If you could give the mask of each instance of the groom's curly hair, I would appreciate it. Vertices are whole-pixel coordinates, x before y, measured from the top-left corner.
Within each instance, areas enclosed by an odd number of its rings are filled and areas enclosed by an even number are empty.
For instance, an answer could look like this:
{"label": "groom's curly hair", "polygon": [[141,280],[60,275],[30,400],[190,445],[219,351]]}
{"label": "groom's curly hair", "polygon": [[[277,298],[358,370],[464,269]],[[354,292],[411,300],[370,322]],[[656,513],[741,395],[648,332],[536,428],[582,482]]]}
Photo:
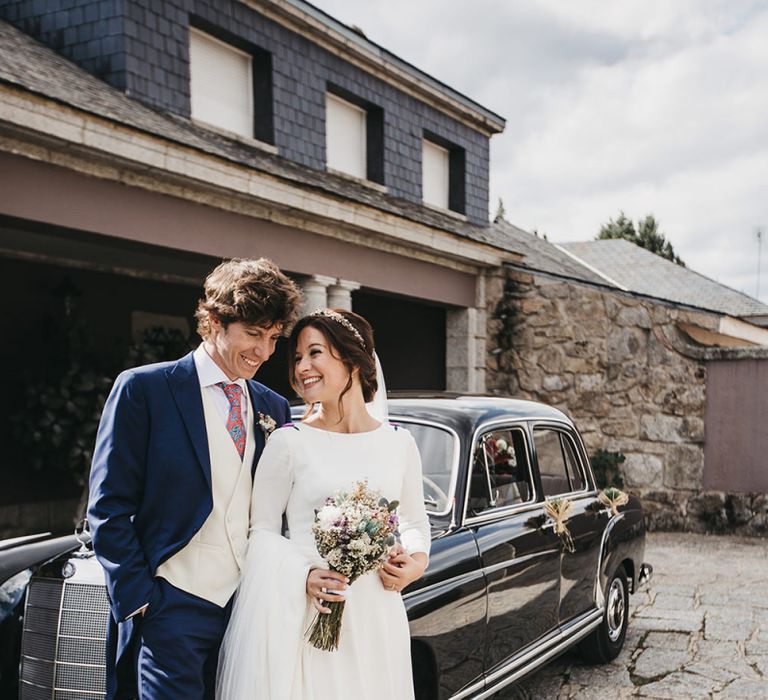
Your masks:
{"label": "groom's curly hair", "polygon": [[286,336],[297,317],[301,299],[301,292],[293,281],[288,277],[268,258],[253,259],[231,259],[221,263],[207,276],[204,285],[204,298],[199,300],[195,313],[198,334],[205,340],[210,336],[210,315],[215,316],[225,328],[231,323],[236,322],[264,327],[281,326],[281,332]]}

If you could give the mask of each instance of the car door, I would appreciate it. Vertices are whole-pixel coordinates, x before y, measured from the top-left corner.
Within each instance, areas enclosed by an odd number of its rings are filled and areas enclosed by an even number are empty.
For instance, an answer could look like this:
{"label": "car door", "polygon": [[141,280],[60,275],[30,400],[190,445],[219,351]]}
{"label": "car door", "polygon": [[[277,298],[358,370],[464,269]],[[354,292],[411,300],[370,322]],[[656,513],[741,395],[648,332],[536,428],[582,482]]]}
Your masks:
{"label": "car door", "polygon": [[[456,525],[453,494],[462,457],[461,442],[455,430],[432,421],[393,417],[398,426],[412,433],[421,453],[425,503],[434,529],[429,565],[424,577],[407,589],[404,598],[410,625],[414,668],[422,664],[435,664],[430,676],[436,677],[440,699],[452,697],[467,688],[483,682],[487,608],[486,584],[474,535],[468,528]],[[416,674],[418,691],[418,668]]]}
{"label": "car door", "polygon": [[466,524],[474,530],[488,587],[488,615],[485,659],[487,679],[501,672],[513,656],[541,638],[558,629],[558,617],[560,570],[559,540],[550,529],[541,528],[542,503],[538,499],[532,472],[530,438],[524,423],[488,426],[476,434],[467,498]]}
{"label": "car door", "polygon": [[559,619],[563,625],[596,607],[595,590],[602,537],[608,519],[604,512],[597,513],[592,507],[597,496],[577,436],[568,425],[540,423],[533,425],[532,433],[542,490],[545,498],[567,498],[572,504],[572,513],[566,524],[573,542],[573,552],[562,547]]}

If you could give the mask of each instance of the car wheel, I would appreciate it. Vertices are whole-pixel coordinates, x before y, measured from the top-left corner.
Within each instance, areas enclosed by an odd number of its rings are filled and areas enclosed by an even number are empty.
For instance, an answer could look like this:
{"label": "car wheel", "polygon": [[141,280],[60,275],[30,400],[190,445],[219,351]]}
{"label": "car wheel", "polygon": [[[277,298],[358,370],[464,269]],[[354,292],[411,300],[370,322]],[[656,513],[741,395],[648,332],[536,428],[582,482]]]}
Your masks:
{"label": "car wheel", "polygon": [[591,663],[608,663],[619,655],[624,644],[628,624],[629,600],[627,579],[623,568],[619,567],[609,580],[605,594],[605,600],[606,608],[600,625],[580,644],[580,651],[583,658]]}

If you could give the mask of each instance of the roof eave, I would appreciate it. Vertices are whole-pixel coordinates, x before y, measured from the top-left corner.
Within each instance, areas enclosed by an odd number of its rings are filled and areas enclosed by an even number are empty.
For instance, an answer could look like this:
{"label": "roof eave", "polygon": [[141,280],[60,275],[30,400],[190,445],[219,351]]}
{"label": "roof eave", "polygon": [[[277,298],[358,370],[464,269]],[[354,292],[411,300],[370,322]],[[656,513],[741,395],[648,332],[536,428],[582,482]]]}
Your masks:
{"label": "roof eave", "polygon": [[303,36],[381,79],[391,84],[488,136],[503,132],[507,122],[504,118],[393,54],[312,5],[302,0],[241,0],[270,19]]}

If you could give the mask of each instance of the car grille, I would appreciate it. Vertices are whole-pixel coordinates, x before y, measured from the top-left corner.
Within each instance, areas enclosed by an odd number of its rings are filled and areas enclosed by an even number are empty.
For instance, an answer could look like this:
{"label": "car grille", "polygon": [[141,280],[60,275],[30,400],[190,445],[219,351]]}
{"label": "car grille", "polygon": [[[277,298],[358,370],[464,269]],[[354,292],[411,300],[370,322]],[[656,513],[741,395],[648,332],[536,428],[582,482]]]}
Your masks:
{"label": "car grille", "polygon": [[105,694],[105,660],[104,655],[109,609],[105,586],[72,582],[65,579],[33,577],[29,584],[23,624],[20,679],[20,700],[102,700]]}

